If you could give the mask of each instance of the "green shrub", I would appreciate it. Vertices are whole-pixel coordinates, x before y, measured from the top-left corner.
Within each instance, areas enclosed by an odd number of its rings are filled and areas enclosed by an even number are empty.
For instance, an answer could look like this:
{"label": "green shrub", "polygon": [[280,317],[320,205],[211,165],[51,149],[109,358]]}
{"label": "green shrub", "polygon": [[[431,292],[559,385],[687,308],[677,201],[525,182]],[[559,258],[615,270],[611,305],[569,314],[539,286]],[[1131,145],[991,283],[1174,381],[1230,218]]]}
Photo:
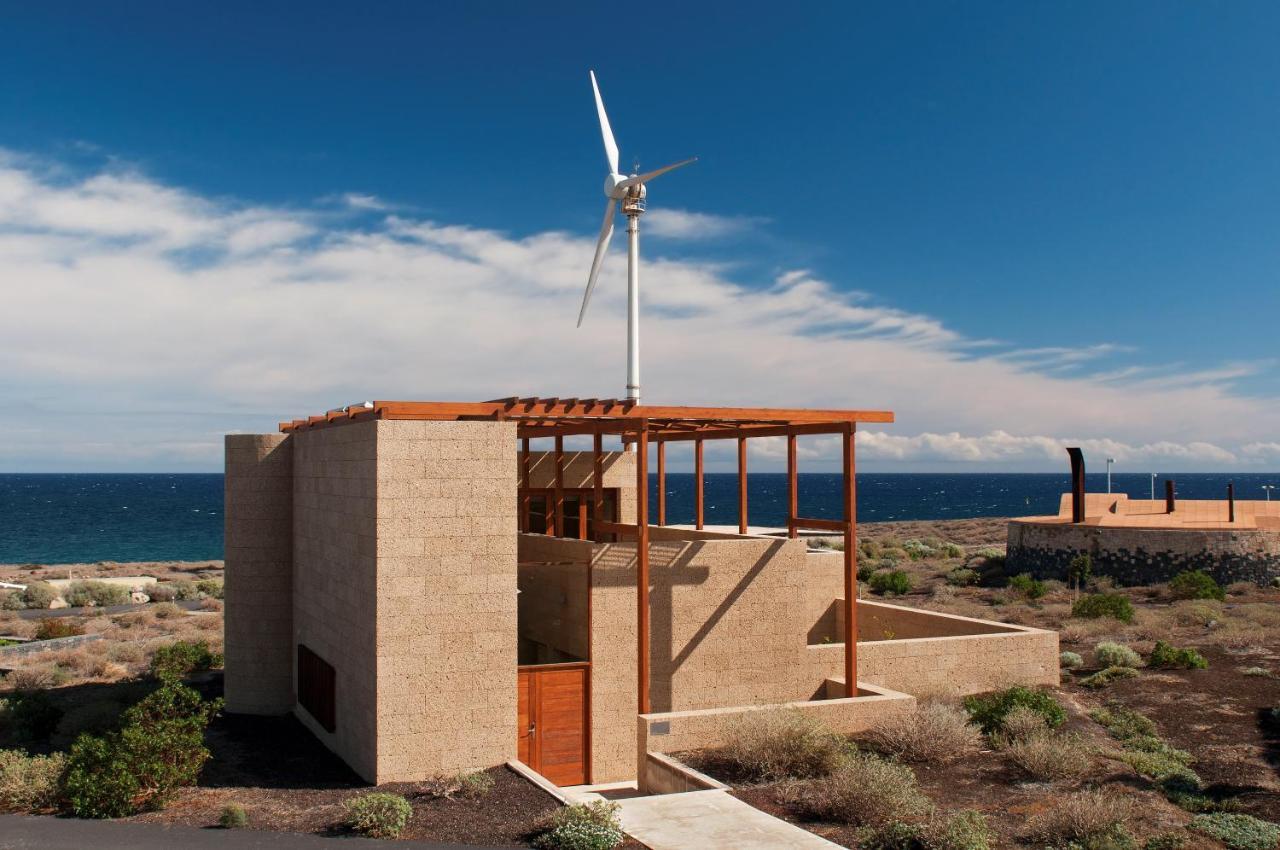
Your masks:
{"label": "green shrub", "polygon": [[1060,655],[1060,667],[1067,669],[1075,669],[1084,665],[1084,659],[1080,654],[1069,651],[1063,651]]}
{"label": "green shrub", "polygon": [[1107,707],[1090,712],[1090,717],[1106,728],[1110,735],[1118,740],[1125,742],[1137,739],[1158,738],[1158,731],[1153,721],[1138,712],[1114,703]]}
{"label": "green shrub", "polygon": [[717,758],[725,763],[734,775],[746,781],[777,781],[787,779],[820,777],[828,774],[839,766],[849,748],[848,741],[835,733],[811,715],[795,710],[751,712],[735,722],[727,731],[727,745],[720,750]]}
{"label": "green shrub", "polygon": [[1122,622],[1131,623],[1134,617],[1134,611],[1130,600],[1125,596],[1121,594],[1097,593],[1084,596],[1073,604],[1072,611],[1072,616],[1081,618],[1094,619],[1105,617],[1110,617]]}
{"label": "green shrub", "polygon": [[198,593],[210,598],[220,599],[224,599],[224,586],[222,581],[215,579],[202,579],[196,582],[196,589]]}
{"label": "green shrub", "polygon": [[869,581],[870,587],[874,593],[881,595],[887,594],[898,595],[903,595],[909,592],[913,586],[913,581],[908,574],[900,570],[892,570],[890,571],[880,571],[873,574]]}
{"label": "green shrub", "polygon": [[63,617],[49,617],[41,620],[34,635],[36,640],[47,640],[73,636],[84,635],[84,628],[75,620]]}
{"label": "green shrub", "polygon": [[1158,640],[1150,655],[1149,663],[1152,668],[1205,669],[1209,666],[1207,660],[1193,648],[1176,648],[1162,640]]}
{"label": "green shrub", "polygon": [[859,582],[866,583],[878,568],[876,564],[869,562],[860,562],[857,571],[857,578]]}
{"label": "green shrub", "polygon": [[1082,553],[1072,558],[1067,567],[1067,575],[1069,583],[1078,590],[1083,588],[1088,581],[1092,574],[1092,559],[1088,553]]}
{"label": "green shrub", "polygon": [[1127,666],[1109,666],[1079,681],[1081,686],[1094,689],[1099,689],[1105,687],[1118,680],[1135,677],[1139,675],[1137,670]]}
{"label": "green shrub", "polygon": [[1167,832],[1155,836],[1149,837],[1143,845],[1143,850],[1180,850],[1186,845],[1186,837],[1182,833],[1174,832]]}
{"label": "green shrub", "polygon": [[404,797],[395,794],[380,792],[374,792],[355,797],[344,804],[347,825],[354,831],[375,838],[384,838],[393,839],[399,836],[407,824],[412,812],[412,807]]}
{"label": "green shrub", "polygon": [[959,567],[950,571],[946,576],[946,582],[951,585],[956,586],[969,586],[976,585],[979,581],[979,575],[975,570],[965,567]]}
{"label": "green shrub", "polygon": [[554,813],[546,830],[535,839],[534,846],[543,850],[611,850],[623,842],[624,836],[618,814],[620,807],[618,803],[605,800],[596,801],[564,807]]}
{"label": "green shrub", "polygon": [[1280,826],[1245,814],[1216,813],[1200,815],[1192,819],[1190,828],[1216,838],[1232,850],[1273,850],[1280,841]]}
{"label": "green shrub", "polygon": [[937,550],[923,541],[914,539],[910,539],[903,542],[902,548],[911,560],[919,560],[931,557],[935,557],[939,554]]}
{"label": "green shrub", "polygon": [[210,650],[208,643],[202,640],[192,642],[180,640],[157,649],[152,657],[150,669],[152,675],[160,679],[180,679],[192,673],[216,668],[222,666],[223,658],[221,654]]}
{"label": "green shrub", "polygon": [[246,811],[241,805],[232,803],[228,805],[223,809],[219,819],[219,825],[225,829],[229,829],[244,828],[248,826],[248,819]]}
{"label": "green shrub", "polygon": [[1039,599],[1045,595],[1046,591],[1044,582],[1035,578],[1029,573],[1023,573],[1009,578],[1007,587],[1031,600]]}
{"label": "green shrub", "polygon": [[32,756],[18,750],[0,750],[0,810],[22,812],[37,812],[50,809],[56,803],[59,791],[59,780],[63,770],[65,759],[63,755],[57,753],[47,756]]}
{"label": "green shrub", "polygon": [[85,580],[72,582],[63,595],[64,600],[73,607],[118,605],[128,603],[131,597],[127,588],[118,584],[92,580]]}
{"label": "green shrub", "polygon": [[147,588],[147,593],[151,602],[155,603],[168,602],[173,602],[176,598],[176,593],[173,587],[169,584],[156,584]]}
{"label": "green shrub", "polygon": [[9,594],[4,601],[4,608],[8,610],[37,609],[48,609],[53,602],[59,595],[52,585],[41,581],[33,581],[26,586],[24,590]]}
{"label": "green shrub", "polygon": [[940,552],[943,557],[950,559],[956,559],[965,557],[965,552],[962,546],[948,542],[942,545]]}
{"label": "green shrub", "polygon": [[960,810],[948,816],[931,820],[922,831],[923,844],[930,850],[991,850],[993,837],[986,819],[980,812],[973,810]]}
{"label": "green shrub", "polygon": [[183,601],[199,599],[199,591],[194,583],[188,580],[182,579],[171,583],[171,587],[174,592],[176,600]]}
{"label": "green shrub", "polygon": [[1110,642],[1101,642],[1095,646],[1094,653],[1095,657],[1102,667],[1121,667],[1136,668],[1142,665],[1142,660],[1139,654],[1125,644]]}
{"label": "green shrub", "polygon": [[0,726],[7,727],[14,740],[23,743],[31,743],[45,741],[54,733],[64,713],[44,690],[34,690],[17,692],[0,701]]}
{"label": "green shrub", "polygon": [[1017,707],[1022,706],[1041,715],[1049,728],[1056,728],[1066,721],[1066,712],[1048,692],[1021,686],[1015,686],[1005,690],[989,694],[971,696],[964,699],[964,705],[973,720],[988,734],[999,731],[1007,715]]}
{"label": "green shrub", "polygon": [[177,788],[194,784],[209,755],[203,739],[208,722],[221,707],[222,700],[203,701],[198,692],[171,679],[124,712],[121,729],[98,736],[83,733],[71,746],[64,781],[64,791],[72,812],[80,817],[124,817],[145,809],[160,808]]}
{"label": "green shrub", "polygon": [[1218,584],[1214,578],[1202,570],[1189,570],[1178,573],[1169,583],[1169,590],[1176,599],[1212,599],[1220,601],[1225,600],[1225,592]]}

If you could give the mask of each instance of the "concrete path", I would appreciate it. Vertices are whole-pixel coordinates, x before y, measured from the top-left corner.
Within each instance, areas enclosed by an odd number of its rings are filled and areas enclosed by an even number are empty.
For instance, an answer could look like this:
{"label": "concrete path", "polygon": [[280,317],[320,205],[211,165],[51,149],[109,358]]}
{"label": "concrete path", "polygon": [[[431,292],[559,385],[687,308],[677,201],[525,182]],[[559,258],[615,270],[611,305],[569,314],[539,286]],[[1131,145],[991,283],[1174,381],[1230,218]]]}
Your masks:
{"label": "concrete path", "polygon": [[332,838],[313,835],[240,829],[231,830],[16,815],[0,815],[0,850],[133,850],[264,850],[432,850],[479,850],[473,846],[413,841],[392,842],[347,836]]}
{"label": "concrete path", "polygon": [[619,799],[621,822],[626,832],[653,850],[750,850],[821,850],[839,846],[812,833],[774,817],[741,801],[721,789]]}

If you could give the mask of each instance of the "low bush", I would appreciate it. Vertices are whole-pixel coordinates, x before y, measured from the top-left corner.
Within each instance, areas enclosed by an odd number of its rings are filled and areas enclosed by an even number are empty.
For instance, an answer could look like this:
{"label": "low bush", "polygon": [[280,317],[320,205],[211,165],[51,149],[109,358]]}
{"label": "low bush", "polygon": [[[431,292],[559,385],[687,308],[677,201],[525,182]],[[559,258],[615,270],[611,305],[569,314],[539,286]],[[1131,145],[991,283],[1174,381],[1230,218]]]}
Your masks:
{"label": "low bush", "polygon": [[1129,599],[1122,594],[1102,593],[1088,594],[1076,601],[1072,607],[1072,616],[1087,619],[1095,619],[1103,617],[1109,617],[1125,623],[1132,623],[1134,616],[1134,609]]}
{"label": "low bush", "polygon": [[185,579],[181,579],[171,583],[171,587],[175,595],[176,600],[183,601],[199,599],[199,591],[195,583]]}
{"label": "low bush", "polygon": [[49,810],[55,805],[59,792],[59,781],[64,768],[64,755],[56,753],[48,756],[33,756],[18,750],[0,750],[0,810],[19,812],[37,812]]}
{"label": "low bush", "polygon": [[[1033,817],[1028,824],[1027,837],[1053,847],[1070,846],[1074,841],[1076,847],[1106,847],[1102,842],[1109,838],[1121,842],[1120,836],[1127,836],[1126,824],[1133,812],[1133,805],[1129,797],[1098,789],[1088,789],[1065,796],[1051,809]],[[1119,849],[1123,844],[1113,843],[1111,847]]]}
{"label": "low bush", "polygon": [[911,560],[921,560],[927,558],[934,557],[939,554],[937,550],[923,541],[914,539],[904,541],[901,548],[905,551]]}
{"label": "low bush", "polygon": [[989,694],[970,696],[965,699],[964,705],[973,720],[988,734],[999,731],[1007,715],[1017,707],[1024,707],[1041,715],[1049,728],[1056,728],[1066,721],[1066,712],[1048,692],[1021,686],[1015,686],[1005,690]]}
{"label": "low bush", "polygon": [[496,780],[486,771],[471,771],[448,775],[439,775],[420,783],[417,789],[417,794],[428,797],[440,799],[453,799],[457,797],[469,799],[476,799],[483,796],[493,789]]}
{"label": "low bush", "polygon": [[860,583],[866,583],[879,567],[875,562],[868,561],[864,562],[860,561],[857,571],[857,578]]}
{"label": "low bush", "polygon": [[856,753],[848,758],[841,768],[825,778],[784,790],[783,799],[788,806],[809,817],[859,826],[884,827],[892,824],[910,822],[931,813],[932,805],[920,790],[913,772],[908,766],[870,753]]}
{"label": "low bush", "polygon": [[158,679],[180,679],[192,673],[213,669],[221,666],[223,662],[222,654],[210,650],[208,643],[204,640],[188,641],[180,640],[156,649],[151,661],[150,673]]}
{"label": "low bush", "polygon": [[1050,729],[1043,714],[1025,706],[1015,706],[1004,718],[1001,722],[999,730],[993,737],[997,737],[1000,743],[1019,740],[1044,732]]}
{"label": "low bush", "polygon": [[7,728],[11,736],[14,740],[24,744],[46,741],[54,733],[64,713],[44,690],[33,690],[16,692],[0,701],[0,727]]}
{"label": "low bush", "polygon": [[1092,575],[1092,559],[1088,553],[1082,553],[1072,558],[1067,567],[1067,577],[1070,584],[1077,592],[1084,587]]}
{"label": "low bush", "polygon": [[1062,651],[1059,658],[1061,667],[1067,669],[1075,669],[1084,665],[1084,659],[1080,654],[1069,651]]}
{"label": "low bush", "polygon": [[203,701],[198,692],[170,679],[123,713],[121,729],[98,736],[83,733],[71,746],[63,782],[65,795],[72,812],[80,817],[124,817],[145,809],[161,808],[177,788],[194,784],[210,754],[203,741],[208,722],[222,706],[222,700]]}
{"label": "low bush", "polygon": [[232,803],[224,807],[219,818],[219,826],[225,829],[231,829],[244,828],[248,826],[248,819],[246,811],[241,805]]}
{"label": "low bush", "polygon": [[1095,646],[1094,653],[1095,658],[1102,667],[1121,667],[1136,668],[1141,666],[1143,662],[1140,655],[1128,646],[1124,644],[1112,642],[1101,642]]}
{"label": "low bush", "polygon": [[965,552],[962,546],[954,543],[947,542],[942,544],[939,550],[941,556],[950,559],[956,559],[965,557]]}
{"label": "low bush", "polygon": [[130,594],[127,588],[118,584],[92,580],[73,581],[62,595],[64,599],[71,607],[101,606],[125,604],[130,601]]}
{"label": "low bush", "polygon": [[993,835],[985,817],[980,812],[973,810],[962,810],[945,817],[931,819],[923,828],[922,833],[923,844],[930,850],[992,850]]}
{"label": "low bush", "polygon": [[775,781],[787,779],[820,777],[829,774],[839,766],[850,748],[847,740],[831,731],[816,718],[797,710],[752,712],[734,723],[728,731],[728,744],[718,753],[736,775],[747,781]]}
{"label": "low bush", "polygon": [[9,594],[4,601],[4,608],[8,610],[39,609],[47,609],[60,596],[53,586],[45,582],[33,581],[22,590]]}
{"label": "low bush", "polygon": [[1280,841],[1280,826],[1248,815],[1225,813],[1202,814],[1192,819],[1190,828],[1219,840],[1231,850],[1273,850]]}
{"label": "low bush", "polygon": [[1186,844],[1186,837],[1183,833],[1177,832],[1166,832],[1148,838],[1143,846],[1143,850],[1181,850]]}
{"label": "low bush", "polygon": [[224,586],[222,581],[215,579],[202,579],[196,582],[196,589],[198,594],[217,599],[222,599],[224,596]]}
{"label": "low bush", "polygon": [[972,586],[978,584],[980,576],[975,570],[965,567],[959,567],[951,570],[947,575],[945,579],[948,584],[955,586]]}
{"label": "low bush", "polygon": [[1032,600],[1039,599],[1045,595],[1046,589],[1044,582],[1035,578],[1029,573],[1022,573],[1008,579],[1007,586],[1010,590],[1020,594],[1026,598]]}
{"label": "low bush", "polygon": [[1053,780],[1083,777],[1089,773],[1092,763],[1089,747],[1078,736],[1058,733],[1045,729],[1007,742],[1003,751],[1012,762],[1033,778],[1040,780]]}
{"label": "low bush", "polygon": [[171,602],[162,602],[154,605],[151,610],[152,615],[157,619],[163,620],[183,617],[187,615],[187,610]]}
{"label": "low bush", "polygon": [[868,737],[869,743],[877,750],[906,762],[945,764],[977,752],[981,746],[981,731],[970,722],[968,714],[956,704],[930,700],[921,702],[915,711],[895,716],[873,730]]}
{"label": "low bush", "polygon": [[33,637],[37,640],[46,640],[83,635],[84,631],[83,626],[78,621],[63,617],[49,617],[41,620]]}
{"label": "low bush", "polygon": [[1124,666],[1109,666],[1079,681],[1081,686],[1093,689],[1101,689],[1118,680],[1135,677],[1139,675],[1136,669]]}
{"label": "low bush", "polygon": [[604,800],[599,800],[586,803],[568,806],[558,810],[554,813],[546,830],[535,839],[534,846],[543,850],[611,850],[621,844],[625,836],[622,829],[618,814],[620,807],[618,803]]}
{"label": "low bush", "polygon": [[1180,599],[1209,599],[1221,601],[1225,599],[1225,592],[1212,576],[1202,570],[1188,570],[1178,573],[1169,583],[1169,590],[1174,597]]}
{"label": "low bush", "polygon": [[1104,727],[1112,737],[1123,742],[1149,738],[1158,739],[1157,727],[1150,719],[1138,712],[1118,704],[1111,703],[1107,707],[1090,712],[1090,717]]}
{"label": "low bush", "polygon": [[395,794],[380,792],[375,792],[358,796],[347,801],[344,805],[348,827],[354,831],[370,837],[393,839],[399,836],[407,824],[413,809],[405,798]]}
{"label": "low bush", "polygon": [[1207,660],[1195,650],[1191,648],[1177,648],[1162,640],[1158,640],[1149,657],[1149,665],[1154,668],[1205,669],[1209,666]]}
{"label": "low bush", "polygon": [[891,570],[887,571],[878,571],[871,576],[869,583],[871,590],[875,593],[881,595],[889,594],[896,595],[905,595],[913,588],[913,581],[907,573],[901,570]]}
{"label": "low bush", "polygon": [[173,587],[168,584],[156,584],[146,589],[151,602],[155,603],[168,602],[173,602],[176,598],[176,593]]}

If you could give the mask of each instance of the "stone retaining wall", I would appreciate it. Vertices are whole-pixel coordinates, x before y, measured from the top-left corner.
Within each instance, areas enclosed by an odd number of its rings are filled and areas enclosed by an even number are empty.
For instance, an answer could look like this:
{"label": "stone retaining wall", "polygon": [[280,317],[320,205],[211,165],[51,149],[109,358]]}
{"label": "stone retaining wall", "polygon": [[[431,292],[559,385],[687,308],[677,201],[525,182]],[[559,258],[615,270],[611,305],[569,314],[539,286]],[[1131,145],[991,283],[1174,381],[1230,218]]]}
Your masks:
{"label": "stone retaining wall", "polygon": [[1119,584],[1130,585],[1165,582],[1183,570],[1203,569],[1223,585],[1242,580],[1264,585],[1280,576],[1280,532],[1255,529],[1179,529],[1106,526],[1057,522],[1011,521],[1008,525],[1007,571],[1011,574],[1029,572],[1039,577],[1065,579],[1068,562],[1081,552],[1091,555],[1094,573],[1113,577]]}

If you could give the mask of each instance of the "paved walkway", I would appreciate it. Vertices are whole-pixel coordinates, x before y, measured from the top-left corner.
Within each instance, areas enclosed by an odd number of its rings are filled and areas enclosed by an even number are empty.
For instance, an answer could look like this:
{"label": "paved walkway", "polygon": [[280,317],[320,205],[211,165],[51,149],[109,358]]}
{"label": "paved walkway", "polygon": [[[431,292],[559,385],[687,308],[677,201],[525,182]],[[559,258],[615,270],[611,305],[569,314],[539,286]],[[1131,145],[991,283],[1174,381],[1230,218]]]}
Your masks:
{"label": "paved walkway", "polygon": [[327,838],[321,836],[251,830],[231,830],[16,815],[0,815],[0,850],[141,850],[232,850],[382,850],[478,850],[460,845],[413,841],[392,842],[354,837]]}
{"label": "paved walkway", "polygon": [[[621,824],[627,833],[653,850],[814,850],[828,850],[839,846],[803,829],[776,818],[739,800],[724,790],[709,790],[650,796],[627,796],[628,792],[619,788],[602,794],[620,805]],[[598,794],[578,792],[575,799],[588,799]]]}

